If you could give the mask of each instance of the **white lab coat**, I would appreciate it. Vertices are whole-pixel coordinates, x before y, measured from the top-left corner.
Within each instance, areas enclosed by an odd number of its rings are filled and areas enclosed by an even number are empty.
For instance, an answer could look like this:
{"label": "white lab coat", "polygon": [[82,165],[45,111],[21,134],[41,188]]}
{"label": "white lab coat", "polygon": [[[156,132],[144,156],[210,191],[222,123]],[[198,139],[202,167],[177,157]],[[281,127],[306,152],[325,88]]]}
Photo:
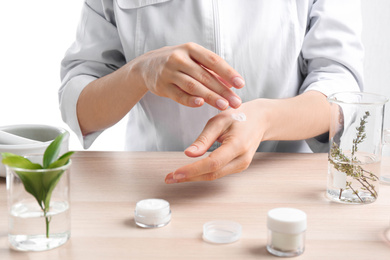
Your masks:
{"label": "white lab coat", "polygon": [[[93,133],[87,136],[82,136],[78,122],[76,111],[76,106],[79,95],[85,86],[92,81],[114,71],[133,59],[149,51],[169,45],[176,45],[188,42],[195,42],[217,53],[242,75],[246,82],[244,89],[234,90],[244,102],[259,98],[269,98],[276,99],[292,97],[309,90],[317,90],[327,95],[340,91],[359,91],[362,87],[362,72],[363,50],[360,39],[361,28],[360,1],[355,0],[157,0],[85,0],[76,40],[66,53],[61,69],[62,86],[59,91],[60,107],[63,119],[79,137],[85,148],[88,148],[101,132]],[[206,104],[199,108],[191,108],[178,104],[171,100],[157,96],[149,92],[142,99],[129,113],[125,149],[135,151],[182,151],[194,141],[210,118],[217,114],[218,110]],[[280,143],[274,141],[261,143],[258,151],[276,151],[307,152],[308,148],[305,142]],[[313,139],[308,141],[313,151],[325,151],[328,147]]]}

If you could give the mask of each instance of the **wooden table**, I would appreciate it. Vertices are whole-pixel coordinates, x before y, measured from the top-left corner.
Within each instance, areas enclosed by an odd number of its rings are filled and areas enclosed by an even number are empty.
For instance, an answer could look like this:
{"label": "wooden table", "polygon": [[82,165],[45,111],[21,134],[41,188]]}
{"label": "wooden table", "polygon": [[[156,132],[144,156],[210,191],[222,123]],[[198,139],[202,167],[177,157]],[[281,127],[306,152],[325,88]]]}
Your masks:
{"label": "wooden table", "polygon": [[[165,175],[177,168],[194,160],[186,157],[182,153],[132,152],[78,152],[73,158],[71,177],[71,192],[72,238],[60,248],[45,252],[31,253],[19,252],[9,249],[7,238],[7,212],[5,179],[0,177],[0,259],[78,259],[204,259],[278,259],[266,252],[267,229],[266,224],[266,215],[268,210],[278,207],[293,207],[305,211],[308,216],[308,228],[306,234],[306,249],[304,254],[294,259],[390,259],[390,186],[381,184],[379,198],[375,203],[367,205],[345,205],[331,202],[325,198],[327,163],[327,154],[287,154],[257,153],[250,167],[245,172],[228,176],[214,182],[189,183],[168,185],[164,183]],[[136,202],[146,198],[162,198],[170,201],[172,213],[172,222],[163,228],[145,229],[137,227],[134,222],[134,210]],[[232,220],[240,223],[244,229],[240,240],[232,244],[218,245],[206,243],[202,239],[202,227],[205,222],[222,219]],[[385,158],[382,163],[384,171],[390,172],[390,158]]]}

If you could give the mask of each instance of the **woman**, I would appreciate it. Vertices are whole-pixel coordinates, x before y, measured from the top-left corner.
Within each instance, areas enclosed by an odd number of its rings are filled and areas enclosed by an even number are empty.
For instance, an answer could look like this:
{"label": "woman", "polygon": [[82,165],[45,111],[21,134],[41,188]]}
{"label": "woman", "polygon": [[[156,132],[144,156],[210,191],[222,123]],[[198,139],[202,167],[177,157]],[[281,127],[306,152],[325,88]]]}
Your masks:
{"label": "woman", "polygon": [[[362,66],[363,52],[360,40],[360,2],[355,0],[335,1],[317,0],[277,1],[164,0],[145,1],[141,0],[86,0],[75,43],[69,49],[62,63],[62,84],[59,94],[63,119],[80,138],[85,148],[89,147],[99,134],[128,114],[126,149],[133,151],[170,151],[185,150],[185,155],[197,157],[210,150],[209,156],[192,164],[184,166],[166,176],[166,183],[217,179],[231,173],[240,172],[248,167],[256,151],[308,151],[307,143],[313,151],[327,150],[327,141],[317,137],[329,130],[329,106],[325,97],[335,92],[362,89]],[[307,140],[286,143],[278,140]],[[234,120],[238,115],[247,120]]]}

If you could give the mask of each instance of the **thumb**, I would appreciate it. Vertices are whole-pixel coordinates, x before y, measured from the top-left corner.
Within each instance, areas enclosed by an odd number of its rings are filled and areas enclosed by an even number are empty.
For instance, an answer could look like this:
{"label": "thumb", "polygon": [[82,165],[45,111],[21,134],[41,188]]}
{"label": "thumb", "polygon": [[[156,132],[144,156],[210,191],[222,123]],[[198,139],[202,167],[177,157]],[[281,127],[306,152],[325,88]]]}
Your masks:
{"label": "thumb", "polygon": [[219,124],[210,123],[216,121],[209,121],[206,125],[202,132],[198,137],[184,152],[187,156],[192,157],[198,157],[204,155],[208,150],[210,148],[223,132],[224,127]]}
{"label": "thumb", "polygon": [[196,141],[191,144],[184,152],[187,156],[192,157],[196,157],[201,156],[206,153],[206,151],[210,148],[213,143],[213,142],[210,141],[204,142],[205,138],[204,136],[199,136]]}

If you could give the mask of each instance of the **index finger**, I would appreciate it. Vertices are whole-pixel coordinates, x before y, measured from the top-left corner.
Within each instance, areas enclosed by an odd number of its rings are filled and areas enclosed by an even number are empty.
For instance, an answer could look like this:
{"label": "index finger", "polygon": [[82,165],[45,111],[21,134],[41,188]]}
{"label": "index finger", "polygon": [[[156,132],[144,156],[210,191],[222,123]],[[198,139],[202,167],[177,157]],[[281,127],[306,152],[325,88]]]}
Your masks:
{"label": "index finger", "polygon": [[190,57],[203,66],[217,74],[219,76],[229,84],[237,88],[241,88],[245,86],[245,82],[241,75],[234,69],[223,59],[215,53],[199,45],[195,44],[189,44]]}
{"label": "index finger", "polygon": [[173,179],[178,180],[189,179],[209,173],[218,171],[224,167],[238,156],[237,151],[238,149],[231,143],[223,143],[220,147],[212,152],[209,156],[205,158],[188,165],[186,165],[176,170],[173,174]]}

